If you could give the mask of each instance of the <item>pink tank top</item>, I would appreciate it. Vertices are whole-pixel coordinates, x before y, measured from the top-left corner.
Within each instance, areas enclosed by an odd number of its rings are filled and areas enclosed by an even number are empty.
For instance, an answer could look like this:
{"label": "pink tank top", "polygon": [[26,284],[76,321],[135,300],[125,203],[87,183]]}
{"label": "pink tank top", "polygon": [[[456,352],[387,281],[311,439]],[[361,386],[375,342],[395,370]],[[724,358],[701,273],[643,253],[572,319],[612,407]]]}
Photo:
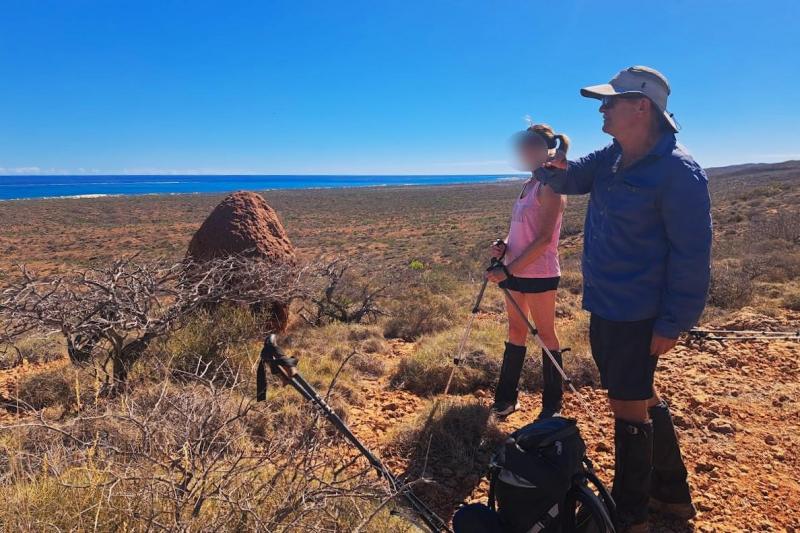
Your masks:
{"label": "pink tank top", "polygon": [[[538,180],[530,180],[526,183],[529,190],[525,196],[516,200],[513,209],[504,262],[507,265],[519,256],[535,239],[541,233],[539,214],[540,202],[538,195],[541,184]],[[523,268],[515,272],[515,277],[532,278],[547,278],[560,276],[560,269],[558,253],[559,238],[562,222],[562,214],[560,211],[553,232],[553,239],[541,255]]]}

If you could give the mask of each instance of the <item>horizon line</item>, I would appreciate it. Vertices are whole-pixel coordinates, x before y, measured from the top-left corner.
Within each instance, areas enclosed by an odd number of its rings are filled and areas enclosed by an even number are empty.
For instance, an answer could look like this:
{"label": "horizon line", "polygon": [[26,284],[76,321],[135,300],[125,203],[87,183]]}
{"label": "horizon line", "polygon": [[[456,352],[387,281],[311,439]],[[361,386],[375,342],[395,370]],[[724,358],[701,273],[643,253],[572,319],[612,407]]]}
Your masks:
{"label": "horizon line", "polygon": [[[277,176],[286,177],[305,177],[309,176],[320,177],[360,176],[389,177],[416,176],[487,176],[491,175],[510,176],[529,173],[525,170],[511,171],[452,173],[410,172],[402,173],[366,172],[334,173],[273,173],[239,172],[226,173],[222,172],[180,172],[176,171],[136,173],[132,172],[120,172],[116,173],[110,172],[86,173],[75,172],[33,173],[24,172],[12,173],[3,173],[8,169],[1,168],[0,177],[43,177],[54,176],[87,177],[146,176],[219,176],[242,177]],[[703,167],[704,170],[718,169],[722,168],[751,165],[777,165],[795,162],[800,162],[800,159],[788,159],[783,161],[765,162],[754,162],[734,163]]]}

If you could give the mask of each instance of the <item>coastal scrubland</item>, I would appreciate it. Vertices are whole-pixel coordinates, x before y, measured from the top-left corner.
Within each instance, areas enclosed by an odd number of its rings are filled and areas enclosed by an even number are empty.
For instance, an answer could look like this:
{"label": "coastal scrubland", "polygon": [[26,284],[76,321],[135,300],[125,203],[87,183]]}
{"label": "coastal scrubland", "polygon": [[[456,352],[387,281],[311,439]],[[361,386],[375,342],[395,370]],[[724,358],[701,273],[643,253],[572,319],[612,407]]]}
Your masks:
{"label": "coastal scrubland", "polygon": [[[173,333],[152,344],[131,375],[126,392],[105,396],[92,367],[71,365],[59,333],[28,335],[0,354],[0,524],[7,531],[72,530],[134,530],[411,531],[410,514],[324,420],[288,388],[272,387],[267,402],[255,404],[255,365],[260,347],[260,316],[233,307],[197,313]],[[498,423],[487,416],[506,331],[500,291],[489,288],[447,398],[441,395],[484,268],[490,242],[504,234],[519,182],[483,185],[262,192],[280,216],[304,264],[321,265],[337,259],[348,265],[335,298],[350,305],[366,292],[376,295],[377,311],[355,324],[314,313],[314,297],[293,303],[293,321],[280,343],[300,361],[300,370],[372,449],[443,517],[449,518],[460,502],[485,499],[487,459],[503,435],[530,421],[538,410],[539,356],[527,360],[522,383],[522,411]],[[655,531],[796,530],[800,527],[800,342],[752,340],[732,343],[686,339],[659,363],[658,384],[672,405],[700,514],[691,525],[653,521]],[[714,222],[713,283],[702,325],[741,329],[797,331],[800,327],[800,162],[709,170]],[[14,280],[22,263],[46,278],[107,264],[118,258],[135,256],[137,261],[181,260],[191,237],[221,195],[180,195],[0,202],[0,289]],[[613,465],[612,426],[589,351],[586,314],[581,308],[580,258],[586,198],[569,198],[562,234],[562,283],[557,302],[557,325],[562,344],[571,348],[564,365],[590,407],[568,393],[565,414],[577,418],[600,476],[609,482]],[[207,369],[225,367],[225,379]]]}

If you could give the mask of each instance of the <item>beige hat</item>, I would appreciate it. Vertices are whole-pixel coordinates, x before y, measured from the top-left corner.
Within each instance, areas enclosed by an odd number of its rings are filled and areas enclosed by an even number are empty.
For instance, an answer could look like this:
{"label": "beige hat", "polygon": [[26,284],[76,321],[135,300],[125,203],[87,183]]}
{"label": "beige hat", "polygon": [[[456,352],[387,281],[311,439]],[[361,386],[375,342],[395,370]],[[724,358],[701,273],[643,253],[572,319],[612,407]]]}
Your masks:
{"label": "beige hat", "polygon": [[582,88],[581,95],[585,97],[600,99],[606,96],[611,96],[621,94],[641,94],[647,97],[659,108],[667,122],[676,133],[679,129],[671,113],[667,112],[667,100],[670,93],[670,88],[666,77],[657,70],[644,66],[633,66],[619,72],[609,83]]}

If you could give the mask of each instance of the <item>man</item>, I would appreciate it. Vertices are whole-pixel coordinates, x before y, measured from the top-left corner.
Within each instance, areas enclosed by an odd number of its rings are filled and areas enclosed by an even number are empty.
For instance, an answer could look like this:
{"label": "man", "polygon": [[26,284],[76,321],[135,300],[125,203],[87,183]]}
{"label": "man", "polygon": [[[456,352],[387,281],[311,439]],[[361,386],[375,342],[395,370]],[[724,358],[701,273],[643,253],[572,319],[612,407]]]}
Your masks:
{"label": "man", "polygon": [[585,224],[582,268],[584,279],[583,307],[590,312],[590,345],[615,418],[615,474],[612,494],[618,506],[621,531],[648,532],[648,509],[686,519],[695,515],[687,481],[687,475],[667,404],[660,399],[653,385],[657,359],[673,348],[680,333],[694,326],[705,305],[710,275],[711,224],[710,205],[706,174],[674,137],[678,129],[666,106],[670,88],[666,77],[652,68],[637,66],[620,71],[609,83],[581,89],[582,96],[601,100],[602,130],[613,137],[613,144],[570,163],[558,152],[545,168],[537,171],[537,177],[561,194],[591,194]]}

